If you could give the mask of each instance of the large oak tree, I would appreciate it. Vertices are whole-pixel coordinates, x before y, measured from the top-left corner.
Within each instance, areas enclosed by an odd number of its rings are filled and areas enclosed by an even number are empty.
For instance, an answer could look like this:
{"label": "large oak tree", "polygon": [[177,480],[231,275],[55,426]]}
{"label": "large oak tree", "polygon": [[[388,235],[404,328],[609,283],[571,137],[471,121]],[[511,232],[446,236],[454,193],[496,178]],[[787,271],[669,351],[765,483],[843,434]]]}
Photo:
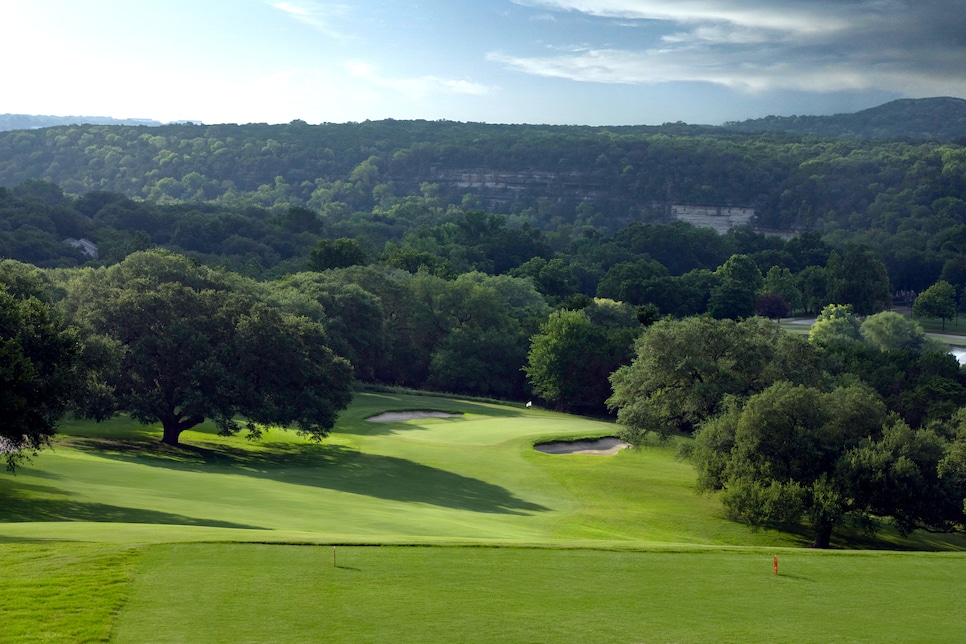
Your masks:
{"label": "large oak tree", "polygon": [[616,411],[622,438],[637,445],[650,431],[665,436],[678,431],[690,432],[705,420],[721,411],[725,398],[729,396],[746,397],[760,391],[777,380],[788,379],[803,383],[815,383],[819,378],[818,356],[803,338],[784,332],[776,323],[757,317],[736,322],[730,319],[718,320],[703,316],[680,320],[664,319],[647,328],[635,341],[636,356],[631,364],[620,368],[610,376],[613,393],[607,404]]}
{"label": "large oak tree", "polygon": [[125,350],[113,382],[119,406],[143,423],[161,422],[164,443],[178,445],[181,433],[211,418],[223,433],[235,433],[243,426],[257,436],[260,425],[295,425],[299,432],[317,440],[325,436],[351,398],[351,365],[328,349],[324,328],[320,323],[281,312],[231,287],[214,272],[176,256],[156,252],[135,254],[103,276],[108,290],[94,293],[88,318],[96,331],[117,340]]}

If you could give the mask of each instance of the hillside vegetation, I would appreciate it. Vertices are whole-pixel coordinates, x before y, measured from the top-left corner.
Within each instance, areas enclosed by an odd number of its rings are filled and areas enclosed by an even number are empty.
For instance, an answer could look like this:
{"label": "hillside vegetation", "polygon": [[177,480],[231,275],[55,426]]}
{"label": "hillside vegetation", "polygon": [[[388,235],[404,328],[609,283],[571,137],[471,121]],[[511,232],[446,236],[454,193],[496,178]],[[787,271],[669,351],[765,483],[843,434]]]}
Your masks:
{"label": "hillside vegetation", "polygon": [[728,130],[748,132],[783,132],[831,137],[868,138],[900,138],[947,140],[962,139],[966,134],[966,100],[948,97],[923,99],[902,99],[850,114],[839,114],[827,116],[809,116],[805,115],[785,117],[776,116],[726,123],[722,126]]}
{"label": "hillside vegetation", "polygon": [[[738,131],[680,124],[651,127],[601,127],[516,125],[390,120],[358,123],[310,125],[297,121],[284,125],[169,125],[158,127],[79,125],[0,133],[0,185],[10,187],[27,180],[50,180],[74,196],[101,189],[159,203],[204,202],[226,206],[305,207],[331,218],[358,212],[396,216],[414,207],[407,197],[441,197],[444,206],[474,203],[543,229],[554,229],[561,224],[594,225],[612,233],[632,222],[664,217],[673,203],[755,207],[760,227],[786,230],[828,227],[849,230],[880,229],[894,234],[902,221],[946,214],[952,205],[936,200],[964,198],[962,145],[945,137],[907,138],[823,138],[799,133]],[[867,116],[853,115],[858,121],[905,123],[951,122],[930,103],[895,103]]]}

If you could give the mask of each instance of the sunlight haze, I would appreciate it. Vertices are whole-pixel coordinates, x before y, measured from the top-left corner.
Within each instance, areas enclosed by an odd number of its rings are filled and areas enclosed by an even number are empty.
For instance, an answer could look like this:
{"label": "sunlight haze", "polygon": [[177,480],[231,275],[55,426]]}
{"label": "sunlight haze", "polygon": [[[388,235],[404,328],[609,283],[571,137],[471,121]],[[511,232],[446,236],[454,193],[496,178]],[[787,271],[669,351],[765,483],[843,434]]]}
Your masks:
{"label": "sunlight haze", "polygon": [[784,4],[759,0],[490,0],[469,3],[454,0],[333,2],[306,0],[119,1],[13,0],[0,4],[0,22],[5,26],[0,55],[6,61],[0,113],[101,116],[224,123],[344,122],[371,119],[441,119],[498,123],[655,124],[671,121],[712,124],[774,115],[852,113],[899,97],[966,96],[966,44],[961,37],[964,12],[949,0],[802,1]]}

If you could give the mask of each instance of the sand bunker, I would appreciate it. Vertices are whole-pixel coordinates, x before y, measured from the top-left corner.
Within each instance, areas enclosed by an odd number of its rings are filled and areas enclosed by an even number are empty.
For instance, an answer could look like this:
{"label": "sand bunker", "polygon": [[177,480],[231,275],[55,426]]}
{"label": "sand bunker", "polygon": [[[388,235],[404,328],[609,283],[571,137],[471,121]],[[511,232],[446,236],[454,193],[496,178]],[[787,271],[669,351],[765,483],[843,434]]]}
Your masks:
{"label": "sand bunker", "polygon": [[550,454],[578,454],[601,455],[616,455],[620,450],[630,448],[630,444],[622,441],[616,437],[605,437],[597,439],[570,441],[557,441],[533,445],[535,450]]}
{"label": "sand bunker", "polygon": [[387,412],[365,419],[370,422],[403,422],[413,420],[420,420],[434,418],[452,418],[462,416],[462,413],[453,413],[437,411],[418,410],[416,411],[397,411]]}

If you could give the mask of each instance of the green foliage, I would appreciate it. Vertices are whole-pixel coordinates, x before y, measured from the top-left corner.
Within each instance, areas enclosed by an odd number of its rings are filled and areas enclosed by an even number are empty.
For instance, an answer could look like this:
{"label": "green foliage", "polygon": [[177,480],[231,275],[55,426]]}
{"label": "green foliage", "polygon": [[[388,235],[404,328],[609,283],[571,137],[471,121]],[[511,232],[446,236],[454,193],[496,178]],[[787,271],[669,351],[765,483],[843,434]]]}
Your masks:
{"label": "green foliage", "polygon": [[176,445],[182,432],[212,417],[225,434],[240,430],[235,415],[244,416],[249,433],[257,437],[257,424],[297,424],[298,431],[320,440],[334,424],[338,410],[344,409],[351,397],[349,386],[350,365],[328,349],[324,328],[317,322],[284,314],[227,287],[225,277],[187,262],[182,258],[162,253],[137,253],[107,271],[103,281],[110,286],[86,304],[87,320],[93,329],[122,345],[125,349],[113,381],[119,405],[142,423],[161,422],[164,428],[163,442]]}
{"label": "green foliage", "polygon": [[956,316],[956,289],[948,282],[940,280],[921,293],[914,302],[912,312],[915,317],[926,318],[941,317],[943,324],[943,330],[945,330],[945,321]]}
{"label": "green foliage", "polygon": [[48,445],[57,428],[57,424],[81,388],[83,375],[78,364],[79,346],[76,329],[64,326],[48,305],[33,297],[15,297],[8,293],[0,279],[0,450],[9,470],[14,470],[29,454]]}
{"label": "green foliage", "polygon": [[893,311],[884,311],[868,317],[861,323],[860,332],[864,341],[881,351],[909,351],[916,352],[937,351],[945,353],[946,349],[944,345],[927,337],[921,326],[913,320]]}
{"label": "green foliage", "polygon": [[797,284],[796,278],[789,269],[777,266],[772,266],[764,277],[759,294],[778,294],[792,311],[800,309],[803,303],[802,293]]}
{"label": "green foliage", "polygon": [[829,304],[823,308],[809,332],[809,340],[814,343],[823,346],[836,342],[860,341],[861,337],[861,324],[854,313],[851,305]]}
{"label": "green foliage", "polygon": [[806,513],[816,533],[815,546],[828,548],[831,531],[847,511],[857,512],[866,509],[847,494],[849,477],[843,473],[843,458],[863,437],[878,435],[886,413],[885,407],[874,394],[861,387],[840,388],[827,395],[814,388],[779,382],[750,397],[743,406],[732,405],[724,413],[725,417],[709,423],[707,436],[703,429],[697,433],[693,461],[700,474],[700,483],[705,490],[722,490],[722,501],[732,517],[754,524],[794,524]]}
{"label": "green foliage", "polygon": [[611,342],[605,327],[594,323],[585,311],[558,310],[553,313],[532,339],[526,365],[524,370],[535,394],[547,401],[558,410],[573,411],[591,411],[601,408],[607,396],[607,377],[620,363],[624,349]]}
{"label": "green foliage", "polygon": [[719,280],[711,292],[707,311],[714,317],[720,319],[724,318],[739,319],[755,315],[755,295],[762,288],[763,280],[761,273],[756,264],[746,255],[733,255],[714,272]]}
{"label": "green foliage", "polygon": [[608,298],[637,305],[652,301],[658,294],[651,292],[664,285],[660,278],[666,277],[668,273],[666,268],[657,262],[645,259],[632,263],[628,262],[617,264],[611,268],[598,284],[596,293],[598,297]]}
{"label": "green foliage", "polygon": [[366,255],[357,240],[345,238],[340,238],[335,240],[320,240],[316,246],[309,255],[309,269],[315,271],[321,271],[333,268],[344,268],[355,265],[361,265],[366,263]]}
{"label": "green foliage", "polygon": [[929,351],[927,343],[924,354],[908,350],[884,352],[866,342],[834,342],[825,347],[824,366],[834,382],[844,384],[862,381],[877,391],[886,402],[890,410],[896,412],[910,425],[918,428],[933,422],[947,421],[961,406],[966,405],[966,379],[955,357],[943,351]]}
{"label": "green foliage", "polygon": [[372,382],[385,365],[387,353],[390,349],[385,308],[380,298],[334,270],[323,273],[298,273],[271,284],[267,298],[284,310],[298,316],[306,316],[324,325],[327,337],[327,343],[336,354],[349,360],[352,365],[355,379]]}
{"label": "green foliage", "polygon": [[650,431],[666,437],[675,432],[694,430],[699,424],[719,413],[729,397],[744,397],[759,391],[780,379],[812,384],[819,376],[817,354],[802,338],[785,333],[775,324],[761,318],[751,318],[738,322],[701,317],[693,317],[678,321],[664,319],[647,328],[635,342],[636,356],[631,364],[618,369],[611,377],[613,392],[607,405],[616,411],[622,438],[638,445]]}
{"label": "green foliage", "polygon": [[914,430],[901,420],[885,426],[879,438],[869,438],[849,454],[848,466],[850,471],[849,494],[861,500],[869,512],[877,516],[891,517],[901,532],[908,533],[918,528],[938,530],[955,530],[961,526],[966,514],[963,503],[966,498],[966,487],[962,469],[947,467],[950,462],[948,441],[930,428]]}
{"label": "green foliage", "polygon": [[833,251],[826,266],[828,285],[828,298],[832,303],[851,305],[857,315],[870,315],[886,309],[891,303],[891,291],[887,267],[872,251],[854,246],[848,246],[842,257]]}
{"label": "green foliage", "polygon": [[773,116],[726,123],[723,127],[732,130],[747,132],[793,132],[798,134],[848,138],[919,138],[943,140],[963,137],[963,127],[966,122],[966,103],[962,99],[947,97],[916,99],[899,99],[878,106],[853,113],[824,116]]}
{"label": "green foliage", "polygon": [[547,261],[539,257],[535,257],[510,272],[515,277],[530,278],[533,282],[538,291],[549,297],[564,298],[577,292],[577,285],[573,270],[562,259],[558,258]]}

